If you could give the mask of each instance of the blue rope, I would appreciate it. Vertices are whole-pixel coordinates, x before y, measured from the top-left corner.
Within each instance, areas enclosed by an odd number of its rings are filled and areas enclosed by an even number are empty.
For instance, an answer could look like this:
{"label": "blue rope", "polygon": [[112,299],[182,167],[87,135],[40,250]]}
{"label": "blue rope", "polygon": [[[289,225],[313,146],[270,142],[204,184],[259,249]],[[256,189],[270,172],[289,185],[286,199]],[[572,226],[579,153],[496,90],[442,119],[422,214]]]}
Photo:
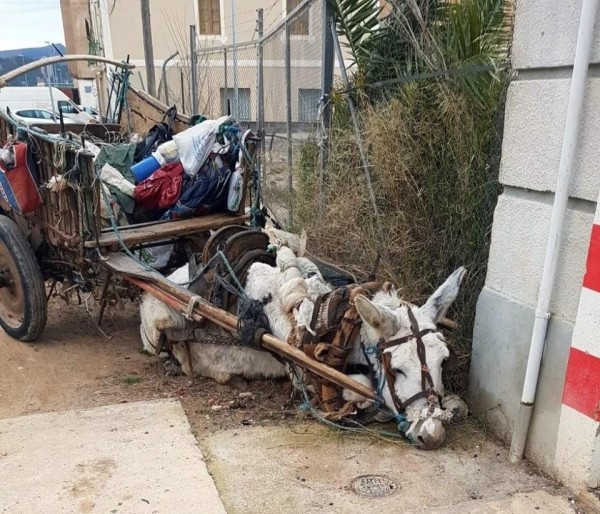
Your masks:
{"label": "blue rope", "polygon": [[141,259],[141,253],[139,258],[132,252],[122,239],[118,225],[114,216],[114,212],[109,200],[102,186],[102,181],[99,176],[99,172],[97,172],[97,179],[101,181],[100,194],[104,201],[109,217],[112,229],[117,239],[119,245],[129,257],[131,257],[137,261],[148,271],[156,273],[156,269],[153,268]]}
{"label": "blue rope", "polygon": [[229,274],[235,283],[238,290],[239,295],[244,299],[248,299],[248,298],[242,285],[235,273],[230,263],[226,257],[220,249],[209,260],[188,282],[179,283],[182,285],[187,286],[196,280],[206,272],[210,267],[213,262],[220,258],[226,267]]}
{"label": "blue rope", "polygon": [[[383,400],[383,391],[386,384],[385,377],[381,371],[380,366],[377,366],[376,373],[377,384],[376,391],[377,395],[376,406],[381,411],[391,414],[396,422],[400,433],[406,438],[406,433],[410,427],[410,423],[407,419],[405,413],[396,413],[394,412],[386,406]],[[370,356],[378,354],[379,350],[378,347],[371,346],[367,347],[363,347],[363,353],[367,362],[374,366],[369,359]]]}
{"label": "blue rope", "polygon": [[395,433],[384,430],[373,430],[367,429],[359,423],[351,419],[347,419],[347,422],[355,424],[357,427],[352,427],[340,425],[322,416],[320,412],[313,407],[303,380],[299,376],[295,365],[291,365],[295,377],[298,384],[300,384],[300,388],[304,401],[299,407],[302,412],[309,413],[316,419],[323,424],[331,428],[354,433],[368,434],[370,432],[380,436],[398,439],[407,439],[403,432],[399,433]]}

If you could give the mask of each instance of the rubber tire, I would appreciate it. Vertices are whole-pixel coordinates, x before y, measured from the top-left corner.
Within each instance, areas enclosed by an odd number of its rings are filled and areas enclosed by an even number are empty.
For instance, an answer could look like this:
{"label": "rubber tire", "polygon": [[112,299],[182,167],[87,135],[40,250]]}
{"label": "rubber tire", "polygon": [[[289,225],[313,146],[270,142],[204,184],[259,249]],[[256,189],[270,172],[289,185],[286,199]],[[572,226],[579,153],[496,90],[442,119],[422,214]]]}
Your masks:
{"label": "rubber tire", "polygon": [[14,221],[6,216],[0,214],[0,239],[9,250],[11,256],[17,266],[23,290],[24,300],[24,314],[23,321],[19,327],[10,326],[0,316],[0,325],[8,335],[15,339],[26,342],[34,341],[44,330],[47,319],[47,301],[44,281],[36,258],[31,246]]}

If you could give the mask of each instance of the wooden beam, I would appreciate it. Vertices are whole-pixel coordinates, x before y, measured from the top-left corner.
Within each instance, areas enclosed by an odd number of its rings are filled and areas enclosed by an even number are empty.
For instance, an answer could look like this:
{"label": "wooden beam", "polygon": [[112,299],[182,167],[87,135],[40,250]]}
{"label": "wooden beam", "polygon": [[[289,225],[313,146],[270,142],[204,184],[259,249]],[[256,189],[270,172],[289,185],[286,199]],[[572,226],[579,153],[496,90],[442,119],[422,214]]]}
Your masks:
{"label": "wooden beam", "polygon": [[217,229],[227,225],[241,224],[249,220],[249,215],[240,215],[233,213],[222,213],[181,220],[158,222],[141,226],[132,225],[123,227],[118,229],[118,234],[113,230],[99,235],[98,242],[93,239],[85,242],[86,248],[105,247],[118,245],[121,239],[128,246],[150,242],[160,241],[170,238]]}
{"label": "wooden beam", "polygon": [[[350,378],[346,375],[320,362],[310,358],[303,352],[289,345],[270,334],[263,334],[261,342],[262,347],[274,352],[329,381],[337,385],[350,390],[367,398],[375,400],[376,396],[373,390]],[[167,284],[162,281],[157,285],[132,276],[124,275],[126,279],[141,289],[147,292],[181,312],[186,312],[190,300],[193,295],[187,290],[164,279]],[[199,321],[209,320],[227,330],[233,332],[237,332],[237,317],[232,314],[214,306],[203,299],[199,299],[192,313],[192,319]]]}

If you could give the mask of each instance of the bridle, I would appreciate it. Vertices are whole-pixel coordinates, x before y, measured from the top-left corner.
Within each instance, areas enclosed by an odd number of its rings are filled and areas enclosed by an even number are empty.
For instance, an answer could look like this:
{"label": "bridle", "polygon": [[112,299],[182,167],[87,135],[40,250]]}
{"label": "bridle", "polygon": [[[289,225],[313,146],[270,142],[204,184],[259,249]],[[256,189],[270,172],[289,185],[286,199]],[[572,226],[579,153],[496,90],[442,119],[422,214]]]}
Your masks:
{"label": "bridle", "polygon": [[[407,307],[407,311],[410,322],[411,333],[402,337],[387,341],[380,340],[376,347],[377,358],[383,371],[386,384],[394,405],[398,413],[404,412],[406,408],[417,400],[423,398],[427,400],[429,409],[432,412],[437,403],[442,407],[442,398],[440,394],[435,391],[434,383],[427,365],[426,356],[426,349],[422,337],[428,334],[440,332],[435,329],[426,329],[420,330],[415,316],[410,307]],[[412,341],[415,340],[417,345],[417,352],[421,366],[421,391],[415,394],[403,402],[397,395],[394,387],[395,375],[391,365],[391,353],[383,351]],[[368,363],[371,363],[363,344],[363,352]]]}

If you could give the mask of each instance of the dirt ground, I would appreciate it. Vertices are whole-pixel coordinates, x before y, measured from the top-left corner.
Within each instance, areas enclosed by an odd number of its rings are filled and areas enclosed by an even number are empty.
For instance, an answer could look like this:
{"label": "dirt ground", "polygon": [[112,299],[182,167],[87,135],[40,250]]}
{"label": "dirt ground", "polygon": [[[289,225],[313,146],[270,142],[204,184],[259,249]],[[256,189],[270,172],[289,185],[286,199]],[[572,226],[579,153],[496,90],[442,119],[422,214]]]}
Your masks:
{"label": "dirt ground", "polygon": [[[176,398],[181,401],[195,435],[202,444],[221,441],[208,448],[211,473],[219,472],[214,456],[232,444],[226,439],[224,444],[221,439],[251,432],[254,427],[266,427],[265,434],[285,438],[287,433],[322,431],[322,427],[298,412],[298,400],[291,400],[287,383],[280,381],[240,381],[233,385],[220,385],[208,379],[196,379],[194,383],[186,376],[169,376],[162,360],[142,352],[139,334],[139,320],[137,306],[130,303],[124,310],[108,312],[103,327],[110,339],[98,331],[94,322],[95,305],[65,304],[61,299],[53,299],[50,304],[48,324],[40,340],[34,344],[16,342],[0,331],[0,419],[41,412],[60,411],[163,398]],[[455,427],[450,433],[446,451],[439,453],[438,459],[462,449],[458,460],[485,453],[489,459],[483,466],[506,460],[503,449],[491,441],[483,452],[481,441],[487,440],[482,429],[472,422],[462,427]],[[583,512],[569,496],[569,492],[555,486],[549,479],[538,477],[544,489],[560,496],[566,512]],[[539,476],[527,463],[523,463],[525,473],[533,477]],[[369,448],[380,439],[371,440],[367,438],[361,442]],[[245,511],[245,507],[231,502],[232,511]],[[216,481],[220,491],[227,492],[227,484]],[[336,440],[344,435],[331,431],[326,432]],[[394,448],[398,442],[391,444],[383,442],[385,447]],[[319,441],[327,438],[314,433]],[[532,482],[530,490],[540,485]],[[416,451],[417,461],[422,452]],[[289,462],[293,469],[297,463]],[[513,482],[505,476],[507,483]]]}
{"label": "dirt ground", "polygon": [[112,337],[107,339],[96,327],[92,315],[95,311],[95,306],[75,303],[68,305],[61,299],[51,299],[47,327],[39,341],[33,344],[14,341],[0,331],[0,419],[34,413],[93,407],[104,405],[162,398],[180,398],[195,433],[252,425],[287,423],[296,419],[297,411],[290,402],[284,383],[273,381],[240,381],[233,386],[220,385],[209,379],[196,379],[194,384],[185,376],[167,376],[163,360],[142,352],[139,334],[139,319],[137,306],[129,304],[121,311],[108,311],[102,328]]}

